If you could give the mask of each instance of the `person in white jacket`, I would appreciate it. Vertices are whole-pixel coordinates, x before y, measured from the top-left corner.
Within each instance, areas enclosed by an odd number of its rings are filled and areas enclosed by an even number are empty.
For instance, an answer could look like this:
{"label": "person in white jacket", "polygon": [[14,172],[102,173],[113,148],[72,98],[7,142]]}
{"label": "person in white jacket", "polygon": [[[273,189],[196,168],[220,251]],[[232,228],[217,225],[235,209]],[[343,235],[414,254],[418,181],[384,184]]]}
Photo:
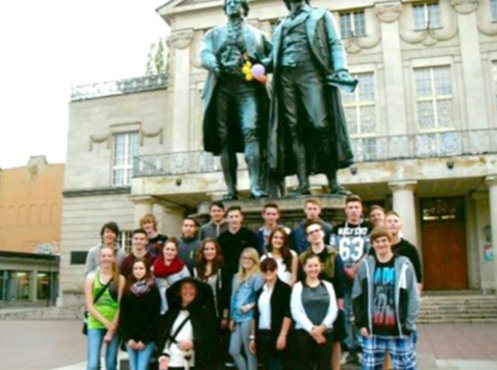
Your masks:
{"label": "person in white jacket", "polygon": [[321,270],[320,258],[314,254],[309,254],[303,262],[304,271],[306,276],[304,280],[295,284],[292,290],[291,301],[291,314],[295,322],[297,351],[296,369],[302,369],[331,370],[333,325],[338,313],[336,298],[332,284],[319,278]]}

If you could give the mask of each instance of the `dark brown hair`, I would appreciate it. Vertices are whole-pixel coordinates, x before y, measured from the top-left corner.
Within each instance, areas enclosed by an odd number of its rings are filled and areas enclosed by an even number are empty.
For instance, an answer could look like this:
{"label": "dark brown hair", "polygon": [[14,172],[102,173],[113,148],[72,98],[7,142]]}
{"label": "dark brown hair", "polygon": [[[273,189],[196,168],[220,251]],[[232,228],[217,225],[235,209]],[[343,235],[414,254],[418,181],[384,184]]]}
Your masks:
{"label": "dark brown hair", "polygon": [[129,294],[130,292],[131,286],[138,281],[135,277],[133,273],[133,269],[136,263],[143,263],[145,267],[146,272],[144,278],[142,279],[147,281],[147,283],[152,284],[154,280],[151,271],[150,267],[145,259],[141,257],[139,257],[134,260],[131,267],[131,272],[128,276],[126,280],[126,282],[124,290],[124,294]]}
{"label": "dark brown hair", "polygon": [[217,274],[218,270],[223,266],[224,262],[224,258],[221,252],[221,247],[219,243],[215,239],[211,238],[207,238],[202,241],[202,243],[200,247],[196,254],[196,259],[195,266],[197,273],[199,279],[206,279],[206,270],[207,260],[205,259],[204,252],[205,246],[209,243],[213,243],[215,247],[216,251],[216,256],[213,261],[212,265],[211,276]]}
{"label": "dark brown hair", "polygon": [[278,227],[272,231],[268,239],[267,251],[272,252],[273,248],[272,242],[275,234],[278,232],[282,234],[284,240],[280,252],[282,256],[285,265],[288,271],[291,271],[292,261],[292,255],[290,250],[289,241],[289,237],[283,228]]}
{"label": "dark brown hair", "polygon": [[269,257],[265,259],[260,263],[260,268],[262,272],[265,272],[270,270],[272,271],[276,271],[277,269],[277,263],[275,259],[270,257]]}

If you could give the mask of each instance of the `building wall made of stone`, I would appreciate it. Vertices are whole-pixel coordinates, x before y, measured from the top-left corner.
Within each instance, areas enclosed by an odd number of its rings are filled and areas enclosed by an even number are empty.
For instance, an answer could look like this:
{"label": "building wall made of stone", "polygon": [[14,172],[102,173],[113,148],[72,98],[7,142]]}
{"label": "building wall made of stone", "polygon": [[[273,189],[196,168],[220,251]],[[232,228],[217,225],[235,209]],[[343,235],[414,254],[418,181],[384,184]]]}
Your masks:
{"label": "building wall made of stone", "polygon": [[100,243],[100,232],[102,225],[110,221],[116,221],[121,231],[131,231],[136,228],[133,216],[133,204],[129,199],[128,194],[120,194],[118,195],[108,195],[66,196],[64,200],[63,213],[62,250],[61,257],[61,282],[60,291],[82,291],[85,279],[84,264],[71,265],[71,254],[74,252],[88,252],[91,247]]}
{"label": "building wall made of stone", "polygon": [[168,130],[167,100],[165,90],[150,91],[74,102],[70,103],[67,160],[64,190],[75,190],[112,187],[112,174],[114,143],[114,134],[130,132],[137,132],[139,136],[139,154],[159,153],[168,151],[166,138],[173,138],[172,130]]}

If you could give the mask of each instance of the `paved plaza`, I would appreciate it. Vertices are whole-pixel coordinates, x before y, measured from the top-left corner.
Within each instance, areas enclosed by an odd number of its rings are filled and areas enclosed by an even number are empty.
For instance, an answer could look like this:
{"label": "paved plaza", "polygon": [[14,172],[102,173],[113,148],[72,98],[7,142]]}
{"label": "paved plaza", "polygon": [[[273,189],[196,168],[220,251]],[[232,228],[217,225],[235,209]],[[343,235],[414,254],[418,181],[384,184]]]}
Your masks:
{"label": "paved plaza", "polygon": [[[57,321],[0,321],[0,370],[48,369],[69,370],[85,370],[85,338],[81,333],[81,322],[73,320],[59,320]],[[497,324],[435,324],[431,325],[421,325],[418,345],[419,363],[419,369],[465,369],[469,370],[478,369],[497,369]]]}

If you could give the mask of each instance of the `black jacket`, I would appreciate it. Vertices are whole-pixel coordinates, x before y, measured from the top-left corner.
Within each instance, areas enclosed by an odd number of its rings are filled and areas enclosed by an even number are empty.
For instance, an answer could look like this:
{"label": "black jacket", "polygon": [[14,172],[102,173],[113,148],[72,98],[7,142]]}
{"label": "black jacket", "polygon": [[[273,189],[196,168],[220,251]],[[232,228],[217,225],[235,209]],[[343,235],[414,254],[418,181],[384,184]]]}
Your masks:
{"label": "black jacket", "polygon": [[123,294],[120,304],[120,313],[119,332],[121,337],[125,343],[131,339],[145,343],[156,342],[158,338],[158,333],[160,313],[160,297],[158,289],[154,284],[148,293],[138,297],[132,293]]}
{"label": "black jacket", "polygon": [[[217,270],[217,280],[215,289],[216,303],[215,311],[216,311],[218,320],[222,319],[222,314],[224,309],[229,309],[230,301],[230,296],[231,282],[230,277],[223,266]],[[197,266],[195,272],[195,277],[201,280],[198,276]]]}
{"label": "black jacket", "polygon": [[[276,351],[276,342],[281,330],[284,318],[287,317],[291,319],[290,305],[291,287],[277,278],[271,297],[271,335],[274,342],[274,346],[272,350]],[[257,331],[258,328],[260,313],[258,305],[258,301],[263,289],[263,287],[256,292],[256,303],[254,311],[254,318],[256,325],[255,327]]]}
{"label": "black jacket", "polygon": [[[162,355],[164,347],[171,333],[173,325],[181,310],[185,309],[189,311],[191,323],[193,330],[193,349],[195,353],[195,368],[211,370],[216,369],[217,364],[216,359],[212,359],[212,353],[215,353],[217,342],[217,323],[214,311],[213,297],[211,288],[206,284],[194,278],[185,278],[173,284],[167,291],[167,296],[169,308],[164,319],[158,344],[158,357]],[[186,281],[190,282],[196,286],[197,290],[197,295],[194,301],[185,308],[182,307],[180,294],[181,284]]]}

